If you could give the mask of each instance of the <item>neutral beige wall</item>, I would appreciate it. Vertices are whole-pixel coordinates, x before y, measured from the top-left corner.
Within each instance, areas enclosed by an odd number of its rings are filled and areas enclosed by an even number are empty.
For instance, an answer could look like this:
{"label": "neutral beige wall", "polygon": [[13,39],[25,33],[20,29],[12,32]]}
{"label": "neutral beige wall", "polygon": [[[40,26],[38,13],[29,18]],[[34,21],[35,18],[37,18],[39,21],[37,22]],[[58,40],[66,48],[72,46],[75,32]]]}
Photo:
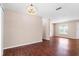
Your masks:
{"label": "neutral beige wall", "polygon": [[44,18],[42,19],[43,23],[43,39],[50,40],[50,19],[46,18]]}
{"label": "neutral beige wall", "polygon": [[5,33],[4,37],[5,35],[4,39],[5,37],[4,42],[4,48],[16,47],[17,46],[30,44],[40,42],[42,41],[42,24],[41,17],[37,16],[29,16],[12,11],[8,10],[6,11],[5,12],[5,21],[4,22],[5,26],[4,33]]}
{"label": "neutral beige wall", "polygon": [[4,14],[2,7],[0,5],[0,36],[1,34],[0,39],[0,56],[4,55],[3,54],[3,26]]}
{"label": "neutral beige wall", "polygon": [[77,22],[76,23],[76,38],[79,39],[79,21]]}
{"label": "neutral beige wall", "polygon": [[50,37],[54,36],[54,26],[50,21]]}
{"label": "neutral beige wall", "polygon": [[[76,38],[76,22],[79,22],[77,21],[69,21],[69,22],[57,23],[54,25],[55,27],[54,31],[55,29],[55,36],[58,36],[70,38]],[[64,24],[68,24],[68,30],[69,28],[68,34],[64,35],[65,34],[59,34],[58,29],[59,26]]]}
{"label": "neutral beige wall", "polygon": [[50,19],[48,19],[46,25],[45,26],[47,27],[45,27],[46,39],[49,40],[50,40]]}

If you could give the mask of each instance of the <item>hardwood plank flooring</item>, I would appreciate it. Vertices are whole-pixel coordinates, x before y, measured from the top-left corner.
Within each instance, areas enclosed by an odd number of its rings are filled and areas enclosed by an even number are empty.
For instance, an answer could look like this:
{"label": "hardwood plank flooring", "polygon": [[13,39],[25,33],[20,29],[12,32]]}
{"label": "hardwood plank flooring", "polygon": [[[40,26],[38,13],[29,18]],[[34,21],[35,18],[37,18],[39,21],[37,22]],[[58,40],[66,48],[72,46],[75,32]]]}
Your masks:
{"label": "hardwood plank flooring", "polygon": [[69,39],[56,37],[52,37],[49,41],[45,40],[42,42],[37,43],[23,46],[18,47],[14,48],[6,49],[4,51],[4,56],[79,56],[79,40],[75,39]]}

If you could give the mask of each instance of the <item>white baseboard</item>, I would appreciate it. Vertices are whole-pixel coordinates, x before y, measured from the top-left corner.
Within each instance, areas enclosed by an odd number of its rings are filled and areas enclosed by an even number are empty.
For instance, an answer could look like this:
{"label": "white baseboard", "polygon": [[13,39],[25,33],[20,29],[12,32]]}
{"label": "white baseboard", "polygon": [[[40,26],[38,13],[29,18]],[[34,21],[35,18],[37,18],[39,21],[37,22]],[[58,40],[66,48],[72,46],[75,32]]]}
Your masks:
{"label": "white baseboard", "polygon": [[13,46],[11,46],[3,48],[4,49],[14,48],[17,47],[25,45],[34,44],[35,43],[42,42],[42,40],[41,40],[39,41],[38,41],[27,43],[22,44]]}

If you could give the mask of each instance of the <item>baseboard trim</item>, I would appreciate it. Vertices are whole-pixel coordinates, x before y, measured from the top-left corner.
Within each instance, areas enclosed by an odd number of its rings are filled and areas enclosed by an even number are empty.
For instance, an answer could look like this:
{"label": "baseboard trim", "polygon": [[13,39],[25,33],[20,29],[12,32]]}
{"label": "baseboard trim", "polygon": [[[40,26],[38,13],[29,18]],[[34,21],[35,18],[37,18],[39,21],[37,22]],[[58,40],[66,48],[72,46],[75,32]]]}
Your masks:
{"label": "baseboard trim", "polygon": [[64,38],[69,39],[78,39],[76,38],[71,38],[67,37],[57,36],[51,36],[54,37]]}
{"label": "baseboard trim", "polygon": [[26,45],[34,44],[40,42],[42,42],[42,40],[39,41],[27,43],[22,44],[13,46],[3,48],[3,50],[7,49],[14,48]]}
{"label": "baseboard trim", "polygon": [[41,40],[45,41],[49,41],[50,40],[44,39]]}

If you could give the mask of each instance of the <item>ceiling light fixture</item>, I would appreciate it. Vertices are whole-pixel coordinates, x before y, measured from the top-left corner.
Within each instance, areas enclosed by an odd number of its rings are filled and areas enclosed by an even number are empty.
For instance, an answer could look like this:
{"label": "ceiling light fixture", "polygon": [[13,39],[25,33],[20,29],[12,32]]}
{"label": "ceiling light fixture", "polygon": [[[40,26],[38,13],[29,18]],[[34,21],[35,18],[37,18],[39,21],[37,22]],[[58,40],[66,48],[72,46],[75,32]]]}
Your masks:
{"label": "ceiling light fixture", "polygon": [[28,15],[36,15],[37,13],[37,11],[33,4],[30,4],[27,8],[26,10]]}

